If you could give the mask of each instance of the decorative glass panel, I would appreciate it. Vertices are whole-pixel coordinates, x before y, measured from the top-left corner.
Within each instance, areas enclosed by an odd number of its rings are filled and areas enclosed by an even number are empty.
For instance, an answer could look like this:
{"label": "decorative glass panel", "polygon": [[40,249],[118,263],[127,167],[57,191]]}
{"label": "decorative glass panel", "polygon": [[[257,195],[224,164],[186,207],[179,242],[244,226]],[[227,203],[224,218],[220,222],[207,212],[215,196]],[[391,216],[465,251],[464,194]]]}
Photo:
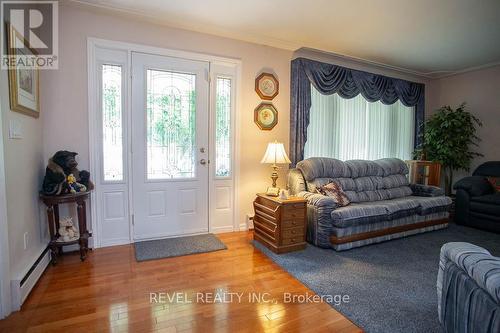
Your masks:
{"label": "decorative glass panel", "polygon": [[104,181],[123,181],[123,141],[122,137],[123,133],[122,114],[122,68],[118,65],[102,65],[102,119],[103,141],[103,169]]}
{"label": "decorative glass panel", "polygon": [[216,154],[215,163],[215,174],[219,177],[225,177],[230,176],[231,170],[231,148],[230,144],[231,116],[231,80],[227,78],[217,78],[216,85],[216,120],[215,129],[216,133],[215,138],[215,150]]}
{"label": "decorative glass panel", "polygon": [[147,117],[146,121],[147,131],[147,179],[156,179],[191,178],[195,177],[195,155],[196,105],[195,74],[179,73],[148,69],[147,74]]}

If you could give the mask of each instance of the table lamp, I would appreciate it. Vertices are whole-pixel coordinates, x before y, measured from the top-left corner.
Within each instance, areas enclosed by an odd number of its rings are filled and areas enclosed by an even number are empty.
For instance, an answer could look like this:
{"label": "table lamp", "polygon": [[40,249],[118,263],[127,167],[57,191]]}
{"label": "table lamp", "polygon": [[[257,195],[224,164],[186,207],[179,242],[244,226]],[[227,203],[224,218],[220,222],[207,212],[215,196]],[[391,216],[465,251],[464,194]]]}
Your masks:
{"label": "table lamp", "polygon": [[291,163],[285,151],[283,143],[275,142],[273,143],[269,143],[266,150],[265,154],[260,163],[272,164],[273,171],[271,176],[272,182],[272,187],[268,187],[266,194],[272,196],[279,196],[279,189],[276,184],[278,177],[278,168],[277,164],[287,164]]}

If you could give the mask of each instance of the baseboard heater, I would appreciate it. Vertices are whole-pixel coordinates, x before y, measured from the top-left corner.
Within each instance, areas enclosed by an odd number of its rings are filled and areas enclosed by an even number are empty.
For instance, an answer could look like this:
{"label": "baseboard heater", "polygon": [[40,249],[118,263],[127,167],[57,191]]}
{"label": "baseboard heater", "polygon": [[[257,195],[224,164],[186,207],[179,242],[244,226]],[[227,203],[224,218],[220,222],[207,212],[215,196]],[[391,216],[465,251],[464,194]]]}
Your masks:
{"label": "baseboard heater", "polygon": [[12,306],[14,311],[20,310],[21,306],[24,302],[35,285],[49,264],[50,262],[50,252],[48,248],[46,248],[25,275],[19,279],[11,280]]}

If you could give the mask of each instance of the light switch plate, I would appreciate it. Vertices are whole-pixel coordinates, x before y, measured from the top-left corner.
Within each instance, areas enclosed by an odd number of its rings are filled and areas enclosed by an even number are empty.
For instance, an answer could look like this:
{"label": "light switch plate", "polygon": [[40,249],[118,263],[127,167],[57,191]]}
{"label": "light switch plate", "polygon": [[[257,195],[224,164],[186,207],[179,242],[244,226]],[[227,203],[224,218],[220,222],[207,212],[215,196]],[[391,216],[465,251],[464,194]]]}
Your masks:
{"label": "light switch plate", "polygon": [[9,138],[12,139],[22,139],[23,137],[22,129],[22,125],[20,121],[16,120],[10,120],[9,125]]}

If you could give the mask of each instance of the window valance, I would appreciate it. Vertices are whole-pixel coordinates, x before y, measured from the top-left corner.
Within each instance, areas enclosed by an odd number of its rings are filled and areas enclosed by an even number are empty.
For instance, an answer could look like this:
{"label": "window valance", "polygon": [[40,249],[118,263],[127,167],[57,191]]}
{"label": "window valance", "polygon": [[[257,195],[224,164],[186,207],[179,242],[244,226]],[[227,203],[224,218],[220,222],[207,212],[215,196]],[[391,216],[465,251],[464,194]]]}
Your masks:
{"label": "window valance", "polygon": [[303,58],[296,58],[291,63],[291,93],[290,138],[290,156],[293,166],[303,158],[311,105],[311,84],[320,92],[328,95],[337,93],[344,98],[352,98],[360,94],[369,102],[380,101],[385,104],[392,104],[399,100],[406,106],[411,107],[415,106],[415,147],[419,147],[422,141],[424,117],[425,113],[425,85],[423,84],[347,68]]}

